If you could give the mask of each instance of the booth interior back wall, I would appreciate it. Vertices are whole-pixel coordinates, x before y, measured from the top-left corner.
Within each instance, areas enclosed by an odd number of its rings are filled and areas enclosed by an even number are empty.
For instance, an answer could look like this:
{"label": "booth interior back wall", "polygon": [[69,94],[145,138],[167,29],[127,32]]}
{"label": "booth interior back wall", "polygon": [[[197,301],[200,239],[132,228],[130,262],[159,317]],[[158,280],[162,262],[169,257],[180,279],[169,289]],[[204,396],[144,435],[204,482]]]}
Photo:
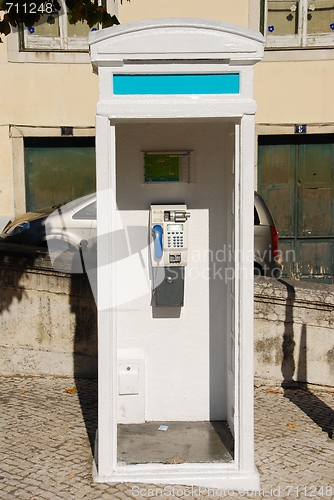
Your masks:
{"label": "booth interior back wall", "polygon": [[[136,284],[131,279],[131,272],[124,271],[125,259],[117,274],[117,280],[127,280],[128,300],[117,306],[117,348],[123,352],[143,351],[145,386],[150,388],[143,397],[145,401],[142,420],[220,420],[226,418],[227,378],[227,349],[230,305],[226,271],[231,265],[228,258],[228,251],[232,240],[231,219],[234,183],[233,167],[234,161],[234,122],[123,123],[116,125],[117,204],[124,229],[124,246],[132,258],[136,253],[142,263],[148,262],[148,288],[136,296],[131,294]],[[188,262],[185,268],[184,308],[152,307],[152,272],[149,254],[149,209],[151,204],[175,204],[185,203],[191,215],[188,221]],[[193,157],[190,167],[189,183],[173,182],[144,183],[143,155],[144,151],[192,151]],[[131,231],[136,233],[135,243],[131,238]]]}

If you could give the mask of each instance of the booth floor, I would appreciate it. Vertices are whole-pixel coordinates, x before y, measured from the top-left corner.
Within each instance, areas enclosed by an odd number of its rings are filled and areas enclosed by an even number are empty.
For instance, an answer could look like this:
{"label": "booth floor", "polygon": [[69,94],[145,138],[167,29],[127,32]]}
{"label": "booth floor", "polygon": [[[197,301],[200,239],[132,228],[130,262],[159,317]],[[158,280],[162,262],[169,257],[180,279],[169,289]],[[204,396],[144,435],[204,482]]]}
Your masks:
{"label": "booth floor", "polygon": [[123,464],[159,463],[174,464],[187,462],[191,463],[222,462],[226,463],[233,461],[233,438],[225,421],[203,422],[184,421],[178,422],[147,422],[140,424],[118,424],[118,461]]}

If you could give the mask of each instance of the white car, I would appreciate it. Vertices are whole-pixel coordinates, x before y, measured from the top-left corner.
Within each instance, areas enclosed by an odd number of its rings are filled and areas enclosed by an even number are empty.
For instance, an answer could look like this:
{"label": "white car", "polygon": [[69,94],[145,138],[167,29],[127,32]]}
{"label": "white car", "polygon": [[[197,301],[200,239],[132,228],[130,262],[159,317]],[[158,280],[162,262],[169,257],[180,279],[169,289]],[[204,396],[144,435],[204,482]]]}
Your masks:
{"label": "white car", "polygon": [[[67,251],[72,252],[76,250],[95,256],[97,240],[96,233],[97,221],[96,192],[58,206],[49,207],[25,214],[9,221],[0,236],[0,241],[14,243],[44,247],[48,247],[50,252],[55,256]],[[276,277],[280,277],[281,271],[278,248],[278,236],[273,219],[262,197],[255,191],[254,196],[254,274]],[[125,236],[125,231],[120,231],[117,236],[118,244],[118,256],[113,256],[113,260],[128,257],[129,239],[131,250],[134,246],[138,252],[138,241],[142,242],[142,249],[147,245],[147,237],[142,233],[148,231],[143,227],[129,227]],[[136,243],[131,246],[131,241]]]}

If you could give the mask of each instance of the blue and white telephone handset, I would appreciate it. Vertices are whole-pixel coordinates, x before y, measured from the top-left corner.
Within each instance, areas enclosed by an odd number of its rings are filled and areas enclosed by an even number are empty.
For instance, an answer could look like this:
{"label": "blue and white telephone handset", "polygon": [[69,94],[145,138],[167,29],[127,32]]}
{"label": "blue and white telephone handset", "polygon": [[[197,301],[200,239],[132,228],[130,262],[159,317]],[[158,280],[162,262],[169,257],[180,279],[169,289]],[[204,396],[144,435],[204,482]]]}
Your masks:
{"label": "blue and white telephone handset", "polygon": [[160,261],[163,255],[163,229],[161,225],[155,224],[152,229],[153,230],[154,244],[154,256],[155,260]]}
{"label": "blue and white telephone handset", "polygon": [[187,220],[190,216],[185,205],[151,205],[150,210],[151,251],[152,267],[162,267],[184,266],[187,264],[188,242],[188,224]]}

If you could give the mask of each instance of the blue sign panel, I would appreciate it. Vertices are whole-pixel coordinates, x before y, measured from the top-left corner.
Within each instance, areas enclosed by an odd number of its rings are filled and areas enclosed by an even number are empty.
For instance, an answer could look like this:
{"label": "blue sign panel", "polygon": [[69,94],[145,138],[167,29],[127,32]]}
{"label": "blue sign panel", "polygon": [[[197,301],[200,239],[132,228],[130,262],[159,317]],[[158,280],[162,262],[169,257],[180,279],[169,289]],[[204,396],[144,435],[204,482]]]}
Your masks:
{"label": "blue sign panel", "polygon": [[205,95],[216,94],[238,94],[240,90],[240,77],[239,73],[225,73],[221,74],[186,74],[146,75],[128,75],[122,74],[113,75],[113,91],[114,95],[182,95],[186,94],[190,95],[199,94]]}
{"label": "blue sign panel", "polygon": [[298,134],[305,134],[307,132],[307,128],[306,124],[301,125],[297,125],[296,123],[295,128],[295,133]]}

